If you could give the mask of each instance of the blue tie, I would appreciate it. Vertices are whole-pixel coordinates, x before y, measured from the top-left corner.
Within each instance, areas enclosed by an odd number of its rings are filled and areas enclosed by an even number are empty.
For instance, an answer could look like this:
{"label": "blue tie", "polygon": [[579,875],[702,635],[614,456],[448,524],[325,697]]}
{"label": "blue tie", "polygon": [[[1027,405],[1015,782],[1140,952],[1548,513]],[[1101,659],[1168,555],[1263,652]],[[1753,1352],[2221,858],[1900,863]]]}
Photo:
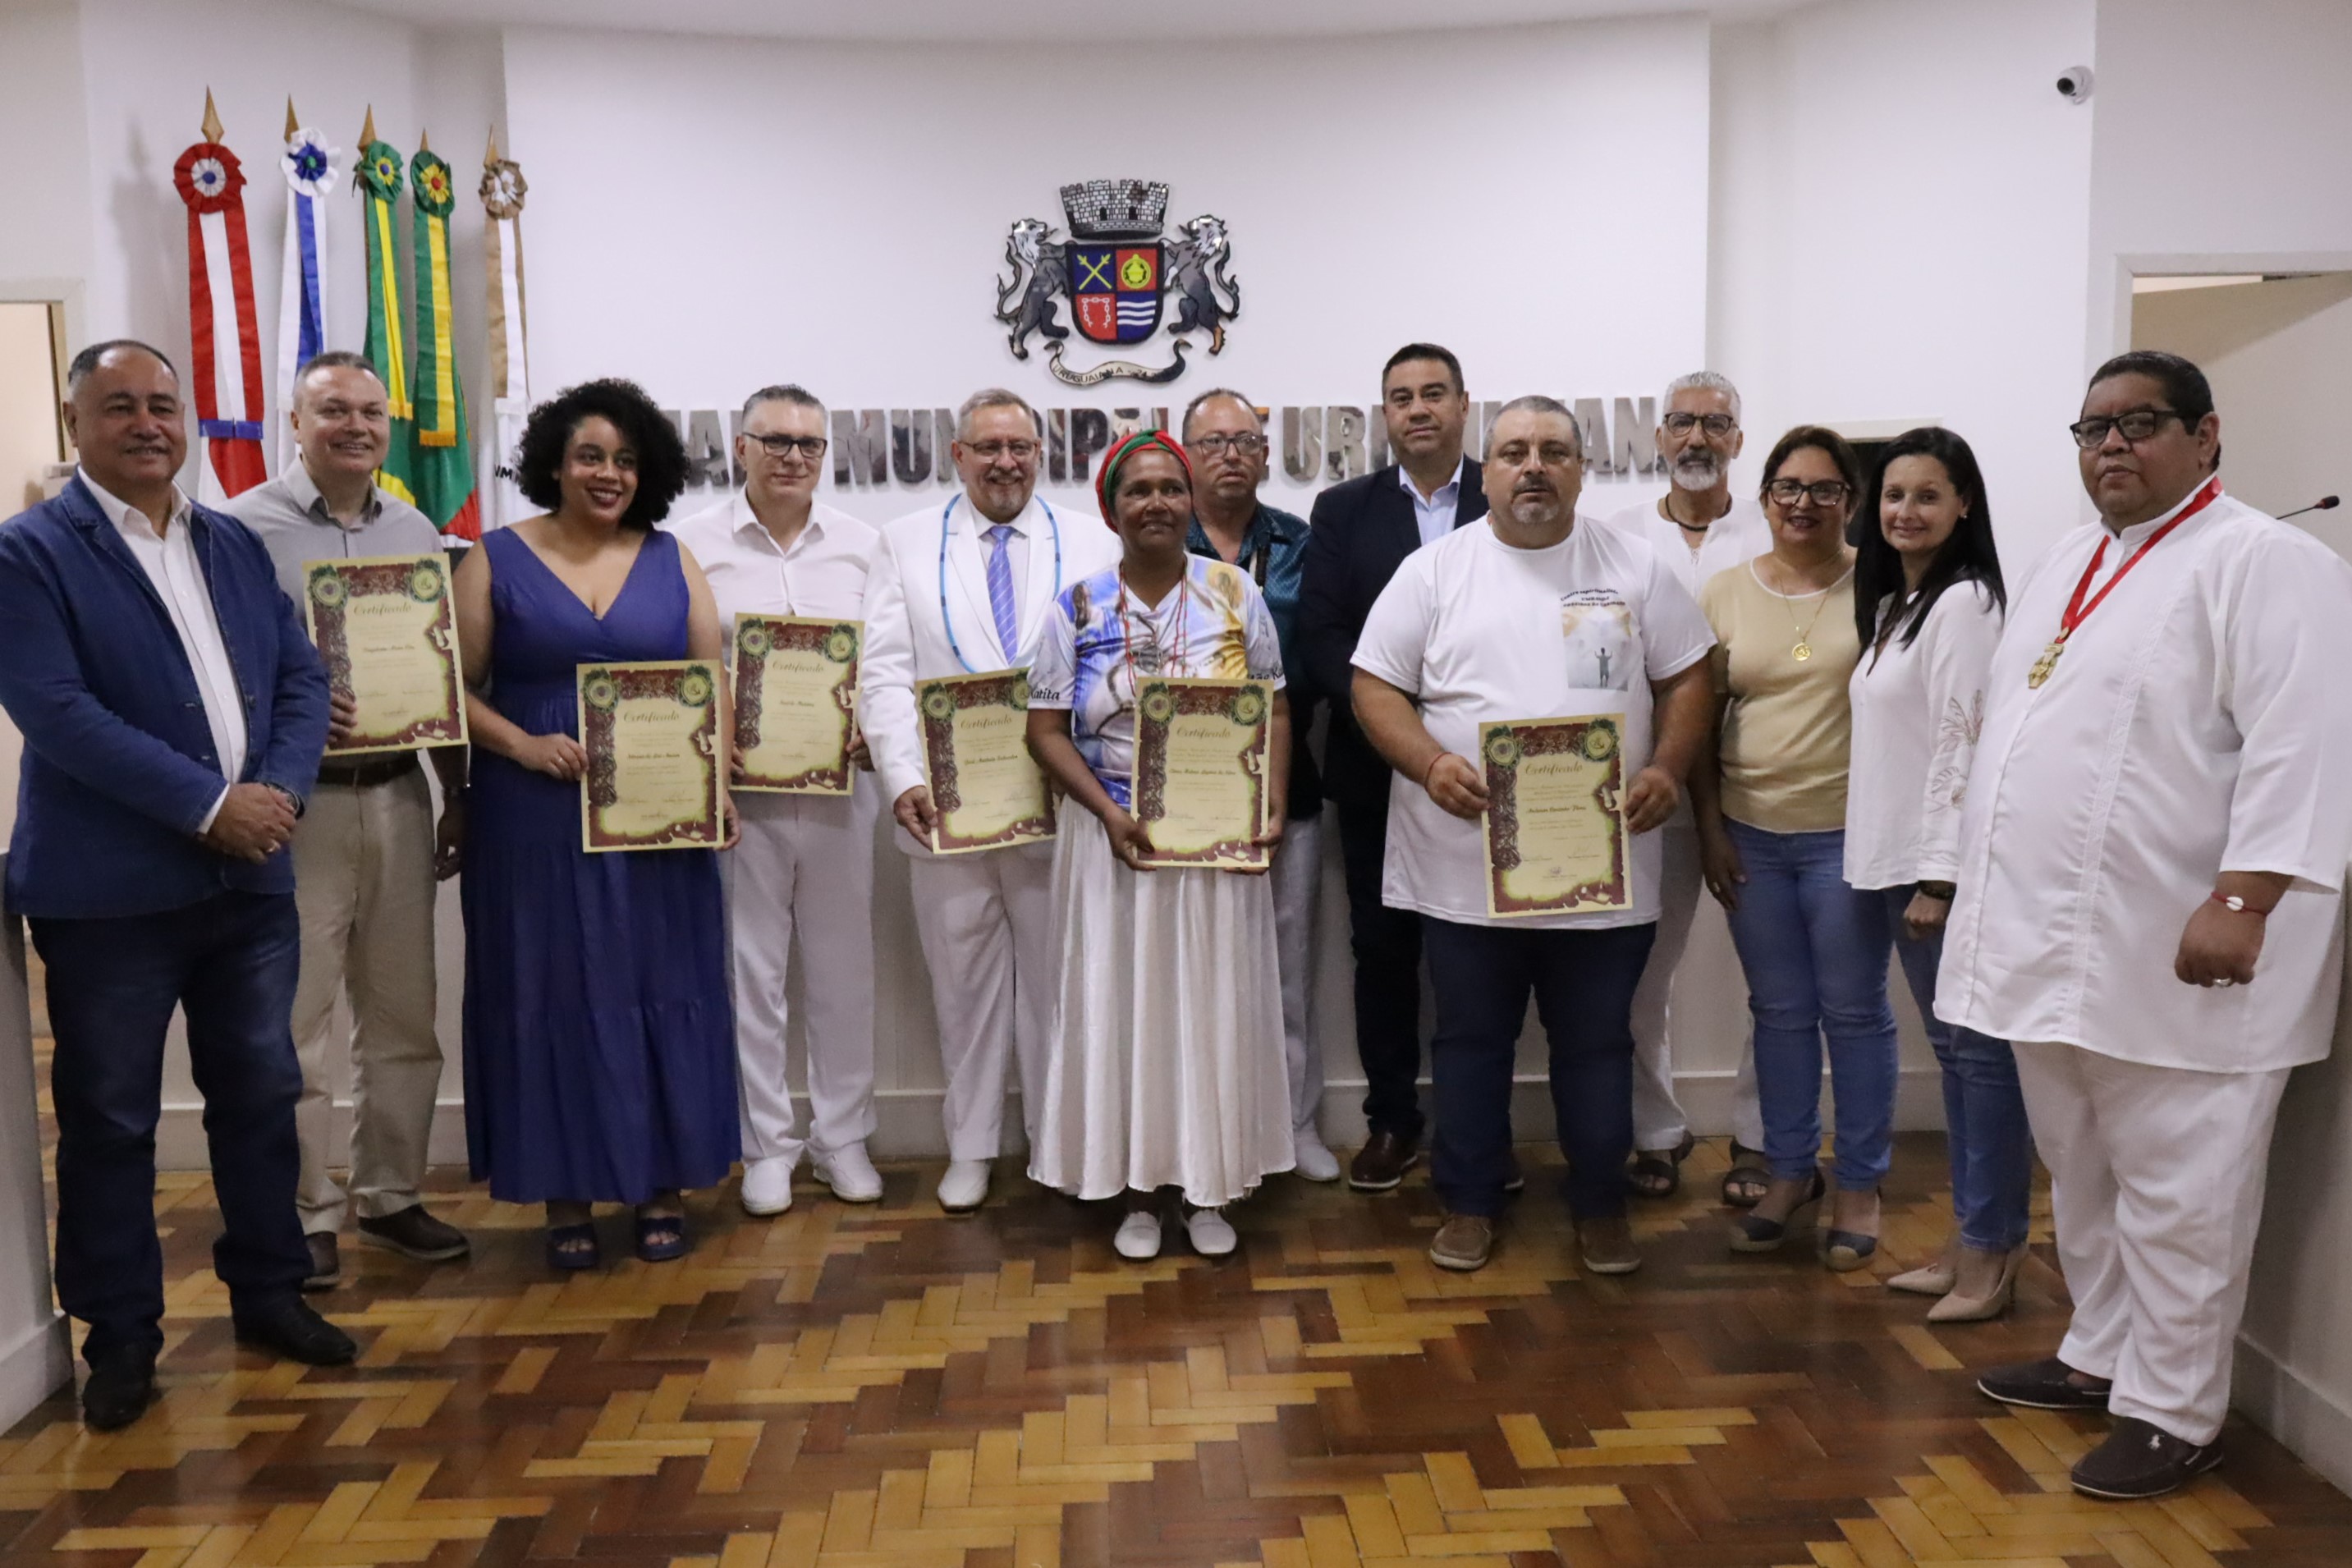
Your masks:
{"label": "blue tie", "polygon": [[1016,603],[1008,551],[1010,540],[1015,530],[1009,524],[999,523],[986,531],[992,546],[986,570],[991,607],[1000,644],[1008,661],[1017,658],[1019,644]]}

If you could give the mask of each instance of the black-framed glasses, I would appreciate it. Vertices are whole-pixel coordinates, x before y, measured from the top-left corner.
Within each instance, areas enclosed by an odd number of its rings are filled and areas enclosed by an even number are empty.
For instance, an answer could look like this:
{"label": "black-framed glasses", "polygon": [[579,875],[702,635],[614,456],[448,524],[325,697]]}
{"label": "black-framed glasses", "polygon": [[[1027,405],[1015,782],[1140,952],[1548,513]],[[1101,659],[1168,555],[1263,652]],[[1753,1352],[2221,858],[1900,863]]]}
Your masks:
{"label": "black-framed glasses", "polygon": [[1267,449],[1267,441],[1261,433],[1241,433],[1233,435],[1213,434],[1199,437],[1188,444],[1192,450],[1208,457],[1216,457],[1229,450],[1244,457],[1255,456]]}
{"label": "black-framed glasses", "polygon": [[2116,416],[2086,417],[2068,426],[2079,447],[2093,451],[2105,445],[2110,432],[2119,432],[2127,443],[2135,444],[2153,437],[2168,419],[2179,419],[2186,429],[2191,425],[2186,415],[2172,408],[2133,409]]}
{"label": "black-framed glasses", "polygon": [[1670,433],[1679,436],[1688,434],[1695,426],[1703,428],[1707,437],[1719,437],[1728,435],[1738,428],[1738,421],[1734,416],[1725,414],[1698,415],[1684,411],[1677,411],[1665,415],[1661,421],[1662,426]]}
{"label": "black-framed glasses", "polygon": [[988,461],[1008,457],[1016,461],[1027,461],[1034,458],[1042,449],[1040,444],[1034,440],[1016,439],[992,439],[964,444],[967,450]]}
{"label": "black-framed glasses", "polygon": [[1827,508],[1842,506],[1853,494],[1853,488],[1842,480],[1825,480],[1808,483],[1791,479],[1780,479],[1766,485],[1765,493],[1769,500],[1782,506],[1792,506],[1808,498],[1817,506]]}
{"label": "black-framed glasses", "polygon": [[823,458],[829,446],[827,438],[820,437],[797,437],[744,432],[744,438],[757,445],[770,457],[781,459],[796,452],[807,460],[814,462]]}

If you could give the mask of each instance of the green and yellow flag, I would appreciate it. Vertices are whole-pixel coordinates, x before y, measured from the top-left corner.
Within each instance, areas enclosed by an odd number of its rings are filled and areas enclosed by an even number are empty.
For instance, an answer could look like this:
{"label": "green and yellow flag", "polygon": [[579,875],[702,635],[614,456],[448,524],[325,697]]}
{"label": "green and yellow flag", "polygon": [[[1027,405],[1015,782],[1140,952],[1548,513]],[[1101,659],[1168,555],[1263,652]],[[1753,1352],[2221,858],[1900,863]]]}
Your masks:
{"label": "green and yellow flag", "polygon": [[415,447],[409,463],[415,504],[444,533],[472,541],[480,538],[479,500],[475,482],[463,394],[456,365],[448,220],[455,203],[455,186],[447,163],[429,151],[429,139],[420,137],[420,151],[411,163],[412,203],[415,215],[415,374],[412,398]]}
{"label": "green and yellow flag", "polygon": [[393,208],[404,184],[403,161],[396,150],[376,137],[371,108],[362,130],[354,186],[363,205],[368,311],[364,353],[376,367],[387,389],[391,426],[391,446],[375,480],[387,492],[414,504],[412,418],[404,322],[396,260]]}

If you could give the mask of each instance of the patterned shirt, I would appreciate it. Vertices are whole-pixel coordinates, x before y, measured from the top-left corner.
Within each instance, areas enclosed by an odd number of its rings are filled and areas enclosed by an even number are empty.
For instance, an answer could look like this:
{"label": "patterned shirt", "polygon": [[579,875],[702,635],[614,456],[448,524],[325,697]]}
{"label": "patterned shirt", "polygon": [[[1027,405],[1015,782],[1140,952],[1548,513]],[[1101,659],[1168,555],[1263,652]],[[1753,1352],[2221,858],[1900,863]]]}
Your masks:
{"label": "patterned shirt", "polygon": [[[1264,597],[1277,632],[1285,670],[1297,667],[1295,638],[1303,584],[1305,556],[1310,531],[1308,522],[1294,514],[1260,503],[1244,531],[1236,565],[1248,573]],[[1308,742],[1314,721],[1316,699],[1294,689],[1289,694],[1292,743],[1287,810],[1292,818],[1318,816],[1324,800],[1319,772]],[[1223,560],[1197,517],[1188,531],[1187,549],[1194,555]]]}

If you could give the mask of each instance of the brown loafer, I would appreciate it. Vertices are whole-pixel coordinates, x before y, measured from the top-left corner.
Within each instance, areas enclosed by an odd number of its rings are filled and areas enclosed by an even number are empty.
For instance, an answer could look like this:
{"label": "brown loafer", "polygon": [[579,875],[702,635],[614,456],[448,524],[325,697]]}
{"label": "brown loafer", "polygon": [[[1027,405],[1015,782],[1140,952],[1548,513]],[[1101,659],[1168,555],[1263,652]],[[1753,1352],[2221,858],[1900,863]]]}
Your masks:
{"label": "brown loafer", "polygon": [[1594,1275],[1612,1276],[1630,1274],[1640,1268],[1643,1260],[1633,1240],[1628,1221],[1623,1216],[1579,1221],[1576,1227],[1581,1267]]}
{"label": "brown loafer", "polygon": [[1384,1130],[1375,1130],[1349,1163],[1348,1184],[1357,1191],[1387,1191],[1399,1187],[1404,1175],[1418,1161],[1417,1139]]}
{"label": "brown loafer", "polygon": [[1456,1271],[1474,1271],[1484,1267],[1491,1257],[1495,1235],[1493,1220],[1486,1216],[1451,1214],[1446,1215],[1429,1248],[1429,1258],[1435,1266]]}
{"label": "brown loafer", "polygon": [[420,1261],[445,1261],[464,1257],[469,1252],[469,1244],[463,1232],[430,1215],[421,1203],[378,1218],[362,1218],[357,1225],[362,1241]]}

